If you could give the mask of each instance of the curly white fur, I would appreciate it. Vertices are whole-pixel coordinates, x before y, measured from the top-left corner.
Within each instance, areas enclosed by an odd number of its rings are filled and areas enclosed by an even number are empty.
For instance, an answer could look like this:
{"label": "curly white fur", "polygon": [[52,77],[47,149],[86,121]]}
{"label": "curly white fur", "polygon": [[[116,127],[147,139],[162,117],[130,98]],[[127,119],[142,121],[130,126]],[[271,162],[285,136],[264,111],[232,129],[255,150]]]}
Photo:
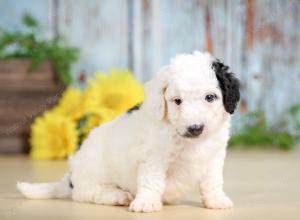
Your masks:
{"label": "curly white fur", "polygon": [[[102,125],[92,131],[77,153],[69,159],[70,171],[60,182],[45,184],[18,183],[19,190],[28,198],[54,198],[71,197],[74,201],[113,205],[130,205],[129,210],[137,212],[151,212],[160,210],[163,203],[171,203],[179,199],[194,187],[199,187],[202,195],[204,205],[209,208],[230,208],[233,204],[223,191],[223,179],[222,174],[227,142],[229,138],[230,114],[225,111],[222,101],[222,94],[215,73],[211,67],[214,58],[208,53],[195,52],[191,54],[178,55],[172,60],[170,65],[162,69],[155,78],[145,84],[145,100],[140,109],[129,113],[125,113],[111,122]],[[184,136],[188,127],[195,124],[204,124],[203,132],[197,137],[191,138]],[[205,100],[206,94],[215,94],[218,98],[210,103]],[[177,98],[182,99],[182,104],[178,105],[173,101]],[[74,188],[69,188],[69,178]]]}

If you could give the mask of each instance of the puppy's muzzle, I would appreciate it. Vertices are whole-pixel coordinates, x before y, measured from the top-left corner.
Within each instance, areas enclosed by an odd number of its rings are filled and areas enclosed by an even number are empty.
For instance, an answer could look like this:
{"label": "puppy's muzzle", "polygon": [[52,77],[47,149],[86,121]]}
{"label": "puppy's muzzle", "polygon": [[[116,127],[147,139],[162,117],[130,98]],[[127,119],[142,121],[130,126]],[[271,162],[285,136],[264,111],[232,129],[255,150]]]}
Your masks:
{"label": "puppy's muzzle", "polygon": [[193,125],[188,127],[187,130],[187,131],[184,136],[187,137],[197,137],[202,133],[204,129],[204,125],[202,124],[195,124]]}

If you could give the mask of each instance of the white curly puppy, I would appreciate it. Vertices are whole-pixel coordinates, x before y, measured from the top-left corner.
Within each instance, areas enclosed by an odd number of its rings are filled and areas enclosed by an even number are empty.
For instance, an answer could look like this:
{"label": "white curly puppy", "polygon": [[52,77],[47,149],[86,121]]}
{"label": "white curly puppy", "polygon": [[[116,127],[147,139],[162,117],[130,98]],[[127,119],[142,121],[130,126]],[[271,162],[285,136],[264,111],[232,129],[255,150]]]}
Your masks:
{"label": "white curly puppy", "polygon": [[61,198],[71,197],[74,201],[111,205],[129,205],[130,210],[136,212],[152,212],[160,210],[163,203],[171,203],[179,199],[194,187],[199,187],[205,207],[218,209],[229,208],[234,205],[223,191],[223,165],[226,152],[227,142],[229,138],[230,116],[234,111],[239,100],[239,83],[227,67],[207,53],[195,52],[191,54],[178,55],[151,80],[145,84],[145,101],[114,120],[94,129],[82,145],[79,151],[69,159],[70,170],[60,182],[35,184],[18,182],[17,187],[26,197],[34,199]]}

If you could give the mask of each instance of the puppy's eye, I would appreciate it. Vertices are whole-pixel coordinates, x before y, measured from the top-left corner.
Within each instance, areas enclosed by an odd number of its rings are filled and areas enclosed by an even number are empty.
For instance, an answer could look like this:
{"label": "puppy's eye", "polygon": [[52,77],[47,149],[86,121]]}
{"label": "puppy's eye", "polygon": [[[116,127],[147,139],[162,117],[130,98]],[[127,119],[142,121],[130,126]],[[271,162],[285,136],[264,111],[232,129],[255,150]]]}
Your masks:
{"label": "puppy's eye", "polygon": [[176,105],[180,105],[182,102],[183,101],[179,98],[175,98],[177,99],[174,99],[174,101]]}
{"label": "puppy's eye", "polygon": [[208,102],[213,102],[216,98],[217,100],[217,96],[214,94],[208,94],[207,96],[206,94],[205,100]]}

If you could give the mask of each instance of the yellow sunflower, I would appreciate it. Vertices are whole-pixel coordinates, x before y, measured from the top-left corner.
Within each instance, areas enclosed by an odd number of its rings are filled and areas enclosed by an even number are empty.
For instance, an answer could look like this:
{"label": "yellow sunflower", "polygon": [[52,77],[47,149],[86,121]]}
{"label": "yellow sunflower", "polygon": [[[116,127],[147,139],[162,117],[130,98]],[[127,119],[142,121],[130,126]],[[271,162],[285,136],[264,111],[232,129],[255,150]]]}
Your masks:
{"label": "yellow sunflower", "polygon": [[36,159],[60,159],[65,158],[75,152],[77,147],[78,139],[78,134],[76,128],[76,124],[69,118],[56,113],[52,111],[53,112],[48,112],[42,116],[37,118],[33,124],[31,130],[31,135],[30,139],[31,149],[30,154],[31,158]]}
{"label": "yellow sunflower", "polygon": [[31,136],[30,141],[31,147],[30,156],[35,159],[58,159],[65,158],[76,150],[80,141],[87,136],[91,129],[105,122],[113,120],[114,118],[135,105],[142,102],[144,98],[143,86],[137,81],[129,71],[116,69],[111,71],[108,75],[98,72],[93,80],[89,82],[88,87],[83,91],[69,87],[64,93],[59,101],[57,106],[42,116],[37,118],[33,124],[31,130]]}
{"label": "yellow sunflower", "polygon": [[92,111],[96,111],[100,109],[107,109],[113,112],[114,116],[117,116],[138,103],[142,102],[144,98],[144,93],[143,86],[135,79],[130,71],[114,69],[107,76],[100,72],[96,73],[95,78],[90,81],[85,93],[85,102],[86,108]]}
{"label": "yellow sunflower", "polygon": [[83,95],[82,91],[79,89],[72,88],[68,88],[63,94],[57,105],[53,110],[56,113],[66,117],[70,117],[73,120],[78,120],[85,112],[84,106]]}

